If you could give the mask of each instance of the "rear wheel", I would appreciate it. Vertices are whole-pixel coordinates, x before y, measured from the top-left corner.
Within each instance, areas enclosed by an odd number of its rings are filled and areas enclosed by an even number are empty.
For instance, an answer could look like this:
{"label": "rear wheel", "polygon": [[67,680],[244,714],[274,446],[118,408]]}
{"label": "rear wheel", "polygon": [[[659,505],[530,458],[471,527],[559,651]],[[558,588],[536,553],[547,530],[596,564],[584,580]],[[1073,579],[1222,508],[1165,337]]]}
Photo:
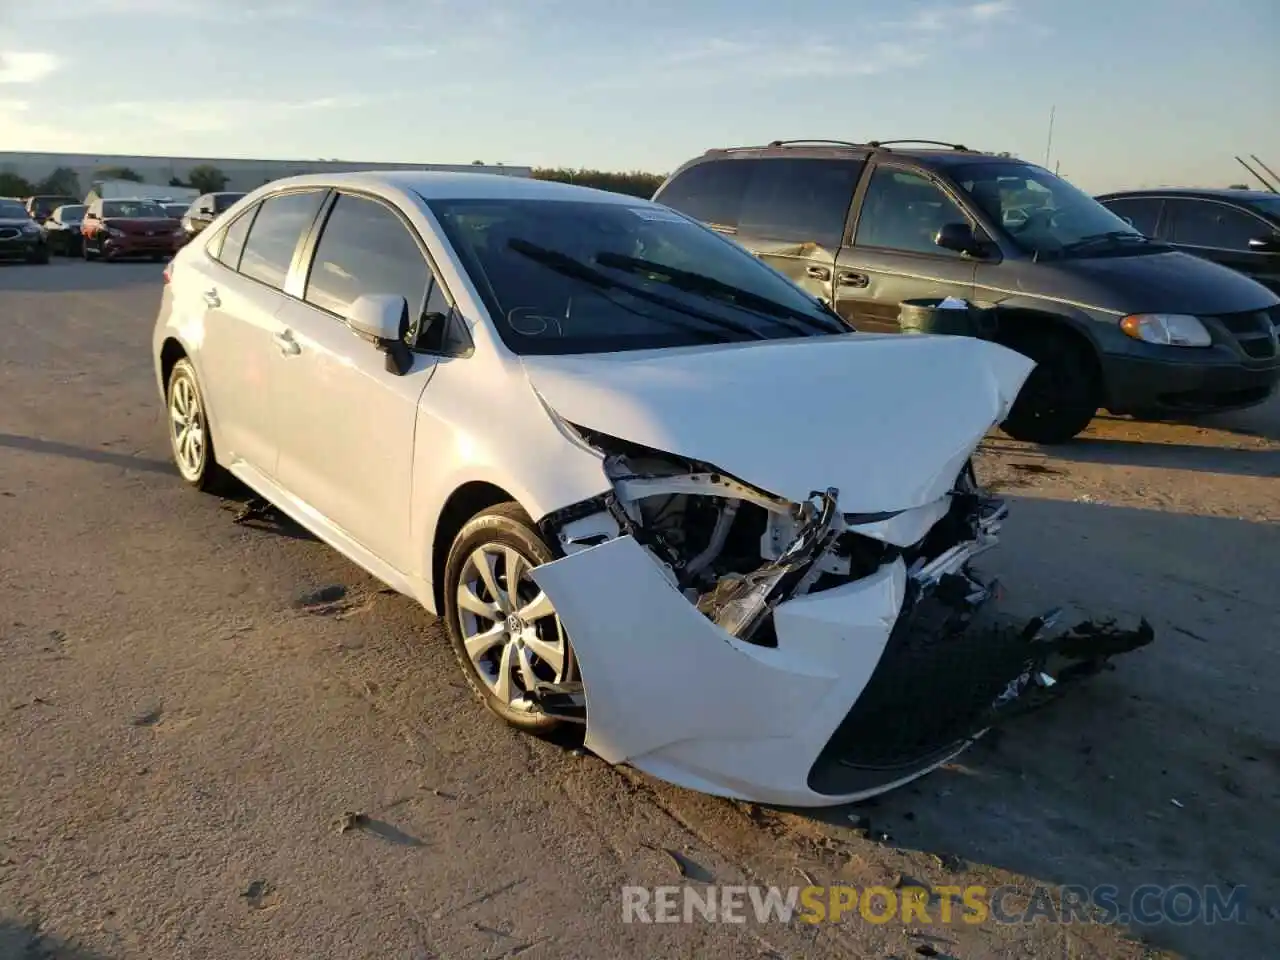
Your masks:
{"label": "rear wheel", "polygon": [[563,721],[545,714],[528,694],[538,685],[575,682],[578,678],[577,665],[569,640],[549,598],[528,575],[533,568],[556,559],[525,512],[514,502],[490,507],[470,520],[455,538],[446,563],[444,589],[446,626],[456,657],[469,684],[491,710],[516,727],[545,736],[560,727]]}
{"label": "rear wheel", "polygon": [[228,485],[228,475],[217,463],[203,397],[193,367],[187,358],[177,360],[170,375],[167,391],[167,407],[170,441],[175,464],[183,480],[197,489],[212,493],[222,492]]}
{"label": "rear wheel", "polygon": [[48,247],[43,247],[28,258],[28,263],[35,264],[47,264],[51,261]]}
{"label": "rear wheel", "polygon": [[1045,444],[1065,443],[1087,428],[1096,413],[1099,403],[1099,391],[1095,365],[1083,346],[1074,338],[1062,333],[1050,331],[1036,333],[1005,344],[1036,362],[1036,366],[1026,381],[1001,429],[1015,440]]}
{"label": "rear wheel", "polygon": [[94,259],[95,255],[91,249],[90,243],[88,239],[82,239],[81,244],[81,253],[84,260],[88,261]]}

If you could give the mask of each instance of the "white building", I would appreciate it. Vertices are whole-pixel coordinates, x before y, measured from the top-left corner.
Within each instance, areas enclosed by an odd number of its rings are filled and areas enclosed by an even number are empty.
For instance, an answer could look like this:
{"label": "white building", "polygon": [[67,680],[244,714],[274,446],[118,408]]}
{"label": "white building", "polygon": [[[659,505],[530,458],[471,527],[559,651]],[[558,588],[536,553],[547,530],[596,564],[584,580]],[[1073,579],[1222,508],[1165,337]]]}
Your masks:
{"label": "white building", "polygon": [[404,169],[482,172],[526,177],[531,175],[530,167],[471,164],[465,165],[337,161],[333,160],[277,160],[214,158],[133,156],[123,155],[16,152],[0,151],[0,173],[13,173],[36,185],[60,167],[75,171],[82,195],[88,192],[94,180],[102,179],[98,171],[108,168],[130,168],[148,184],[167,185],[173,178],[185,182],[192,168],[206,165],[215,167],[227,177],[226,190],[249,191],[273,180],[289,176],[314,173]]}

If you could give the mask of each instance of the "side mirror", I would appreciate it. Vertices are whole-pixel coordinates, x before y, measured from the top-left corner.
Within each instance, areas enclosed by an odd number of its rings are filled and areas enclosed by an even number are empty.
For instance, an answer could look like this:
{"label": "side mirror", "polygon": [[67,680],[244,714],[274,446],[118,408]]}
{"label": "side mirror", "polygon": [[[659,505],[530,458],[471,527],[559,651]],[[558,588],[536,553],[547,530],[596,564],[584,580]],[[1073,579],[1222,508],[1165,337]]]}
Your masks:
{"label": "side mirror", "polygon": [[944,224],[935,235],[934,242],[939,247],[961,253],[978,253],[980,245],[970,224],[962,222]]}
{"label": "side mirror", "polygon": [[1253,252],[1271,253],[1280,252],[1280,232],[1267,237],[1261,237],[1253,238],[1248,241],[1248,249]]}
{"label": "side mirror", "polygon": [[407,372],[412,362],[412,355],[404,339],[409,326],[409,312],[407,302],[403,296],[382,294],[364,294],[357,298],[351,307],[347,320],[348,326],[359,336],[373,343],[387,354],[387,371],[402,375]]}

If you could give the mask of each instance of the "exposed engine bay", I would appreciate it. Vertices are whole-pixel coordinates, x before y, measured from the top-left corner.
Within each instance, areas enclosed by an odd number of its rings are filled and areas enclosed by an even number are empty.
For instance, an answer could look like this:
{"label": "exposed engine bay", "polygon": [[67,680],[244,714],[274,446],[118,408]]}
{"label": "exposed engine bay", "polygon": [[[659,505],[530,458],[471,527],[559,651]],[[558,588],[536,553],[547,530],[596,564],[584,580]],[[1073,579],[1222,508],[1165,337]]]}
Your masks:
{"label": "exposed engine bay", "polygon": [[964,567],[971,558],[995,545],[1007,509],[1001,500],[981,494],[970,466],[961,472],[944,515],[916,542],[904,547],[858,530],[891,519],[895,514],[847,515],[838,512],[838,489],[813,492],[810,499],[798,505],[755,488],[702,463],[654,452],[597,432],[577,428],[586,442],[606,453],[604,467],[615,492],[544,518],[543,530],[567,555],[626,533],[646,547],[661,564],[669,579],[704,615],[738,639],[766,646],[776,646],[770,615],[779,602],[864,578],[894,559],[902,557],[915,581],[930,585]]}

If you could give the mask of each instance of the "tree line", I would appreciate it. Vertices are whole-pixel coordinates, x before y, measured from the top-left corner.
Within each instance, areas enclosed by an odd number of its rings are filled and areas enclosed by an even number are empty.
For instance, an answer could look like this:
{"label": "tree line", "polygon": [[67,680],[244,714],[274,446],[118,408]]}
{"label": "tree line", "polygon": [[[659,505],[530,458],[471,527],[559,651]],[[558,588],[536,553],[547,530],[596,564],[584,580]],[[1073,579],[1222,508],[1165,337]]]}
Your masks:
{"label": "tree line", "polygon": [[[552,168],[535,168],[532,176],[537,179],[570,183],[643,198],[650,198],[666,176],[641,171],[619,172],[592,169]],[[33,195],[84,196],[84,190],[76,171],[61,166],[41,180],[32,182],[14,173],[0,172],[0,196],[21,198]],[[175,177],[168,181],[168,186],[196,189],[202,193],[216,192],[225,188],[229,178],[218,167],[208,164],[203,164],[190,169],[185,181]],[[102,167],[93,173],[91,180],[124,180],[143,183],[143,177],[130,167]]]}

